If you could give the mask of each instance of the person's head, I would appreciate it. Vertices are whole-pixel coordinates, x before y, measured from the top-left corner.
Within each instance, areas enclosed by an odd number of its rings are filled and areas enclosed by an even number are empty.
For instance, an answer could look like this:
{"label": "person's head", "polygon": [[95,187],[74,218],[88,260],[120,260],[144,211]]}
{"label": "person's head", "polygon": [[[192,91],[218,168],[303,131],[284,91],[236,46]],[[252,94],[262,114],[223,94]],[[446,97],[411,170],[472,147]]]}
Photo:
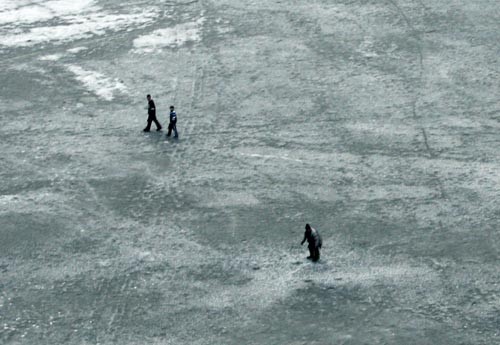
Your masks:
{"label": "person's head", "polygon": [[311,227],[310,224],[307,223],[305,226],[305,230],[307,231],[311,231]]}
{"label": "person's head", "polygon": [[149,94],[146,96],[148,101],[151,100],[151,95]]}
{"label": "person's head", "polygon": [[174,106],[172,104],[170,107],[170,111],[173,111],[174,110]]}

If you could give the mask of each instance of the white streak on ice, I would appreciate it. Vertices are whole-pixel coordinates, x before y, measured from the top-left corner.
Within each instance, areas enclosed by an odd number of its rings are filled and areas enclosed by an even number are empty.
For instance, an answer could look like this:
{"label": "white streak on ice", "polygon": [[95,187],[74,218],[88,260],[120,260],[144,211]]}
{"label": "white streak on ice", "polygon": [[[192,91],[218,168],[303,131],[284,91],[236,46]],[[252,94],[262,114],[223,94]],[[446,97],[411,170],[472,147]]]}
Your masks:
{"label": "white streak on ice", "polygon": [[59,60],[62,56],[61,54],[52,54],[50,55],[46,55],[39,58],[39,60],[44,61],[55,61]]}
{"label": "white streak on ice", "polygon": [[69,49],[68,48],[67,52],[75,54],[88,49],[87,47],[77,47]]}
{"label": "white streak on ice", "polygon": [[240,153],[240,155],[245,156],[257,158],[272,159],[279,159],[297,162],[303,162],[302,160],[298,159],[290,158],[286,156],[269,155],[257,154],[252,154]]}
{"label": "white streak on ice", "polygon": [[201,18],[194,22],[190,22],[177,25],[171,28],[161,29],[154,31],[150,34],[136,38],[133,42],[135,48],[134,52],[143,52],[148,53],[166,47],[171,47],[180,46],[189,41],[197,42],[201,40],[200,28],[203,24],[205,18]]}
{"label": "white streak on ice", "polygon": [[112,100],[114,96],[114,92],[118,91],[123,93],[127,91],[126,85],[117,80],[113,80],[98,72],[85,70],[79,66],[73,65],[66,65],[67,69],[76,75],[76,79],[82,83],[88,90],[94,93],[98,96],[108,101]]}
{"label": "white streak on ice", "polygon": [[[65,54],[48,54],[50,55],[45,55],[40,57],[39,60],[42,61],[55,61],[59,60],[63,57],[67,55]],[[75,54],[88,49],[85,47],[76,47],[74,48],[68,49],[67,52],[71,54]]]}

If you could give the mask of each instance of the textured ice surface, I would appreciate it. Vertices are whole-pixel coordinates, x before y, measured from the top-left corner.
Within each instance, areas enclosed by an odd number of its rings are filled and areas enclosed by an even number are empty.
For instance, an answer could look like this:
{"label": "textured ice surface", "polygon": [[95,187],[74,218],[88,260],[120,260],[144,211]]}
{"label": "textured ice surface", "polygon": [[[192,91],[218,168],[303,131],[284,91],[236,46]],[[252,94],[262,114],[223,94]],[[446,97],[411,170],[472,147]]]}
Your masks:
{"label": "textured ice surface", "polygon": [[[0,344],[18,344],[497,344],[500,319],[498,251],[499,237],[500,160],[498,155],[500,122],[498,53],[500,38],[499,1],[237,1],[116,1],[2,0],[0,10]],[[167,125],[168,105],[175,104],[179,117],[180,140],[166,139],[164,131],[144,133],[147,93],[153,94],[161,124]],[[306,221],[321,231],[324,241],[321,261],[316,265],[306,260],[307,248],[299,245]]]}

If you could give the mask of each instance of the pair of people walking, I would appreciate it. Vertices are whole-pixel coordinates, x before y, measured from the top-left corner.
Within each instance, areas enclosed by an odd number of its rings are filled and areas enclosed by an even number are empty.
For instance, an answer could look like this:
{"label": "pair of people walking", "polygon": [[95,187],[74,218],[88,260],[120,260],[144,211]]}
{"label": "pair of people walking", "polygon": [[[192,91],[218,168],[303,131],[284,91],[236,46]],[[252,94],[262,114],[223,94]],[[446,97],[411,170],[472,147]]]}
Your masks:
{"label": "pair of people walking", "polygon": [[[151,128],[152,123],[154,122],[158,132],[163,128],[157,119],[156,114],[156,109],[155,104],[150,94],[146,96],[148,103],[148,114],[147,125],[143,131],[145,132],[149,132]],[[167,137],[171,136],[173,130],[174,133],[174,138],[178,138],[178,132],[176,127],[177,119],[177,115],[174,109],[175,109],[172,104],[170,107],[170,113],[169,118],[170,120],[168,128]]]}

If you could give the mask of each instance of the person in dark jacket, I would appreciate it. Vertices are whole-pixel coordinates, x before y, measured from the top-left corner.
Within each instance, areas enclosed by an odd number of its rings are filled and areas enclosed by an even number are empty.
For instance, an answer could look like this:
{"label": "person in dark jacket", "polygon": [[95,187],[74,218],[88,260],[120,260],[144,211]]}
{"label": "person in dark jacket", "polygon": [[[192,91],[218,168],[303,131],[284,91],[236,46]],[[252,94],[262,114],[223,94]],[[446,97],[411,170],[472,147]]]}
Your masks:
{"label": "person in dark jacket", "polygon": [[172,104],[170,107],[170,123],[169,123],[167,136],[168,138],[171,134],[173,129],[174,133],[174,138],[178,138],[178,134],[176,126],[177,119],[177,115],[174,109],[174,107]]}
{"label": "person in dark jacket", "polygon": [[147,124],[146,128],[144,128],[143,132],[149,132],[151,127],[152,122],[154,122],[157,128],[157,131],[160,131],[162,128],[161,124],[158,121],[156,117],[156,111],[155,104],[153,100],[149,94],[147,95],[148,105],[148,115]]}
{"label": "person in dark jacket", "polygon": [[302,246],[307,239],[308,243],[308,247],[310,254],[310,256],[306,258],[315,262],[319,260],[320,256],[320,249],[322,246],[322,240],[320,235],[318,231],[310,226],[310,224],[305,224],[305,230],[304,237],[301,243]]}

